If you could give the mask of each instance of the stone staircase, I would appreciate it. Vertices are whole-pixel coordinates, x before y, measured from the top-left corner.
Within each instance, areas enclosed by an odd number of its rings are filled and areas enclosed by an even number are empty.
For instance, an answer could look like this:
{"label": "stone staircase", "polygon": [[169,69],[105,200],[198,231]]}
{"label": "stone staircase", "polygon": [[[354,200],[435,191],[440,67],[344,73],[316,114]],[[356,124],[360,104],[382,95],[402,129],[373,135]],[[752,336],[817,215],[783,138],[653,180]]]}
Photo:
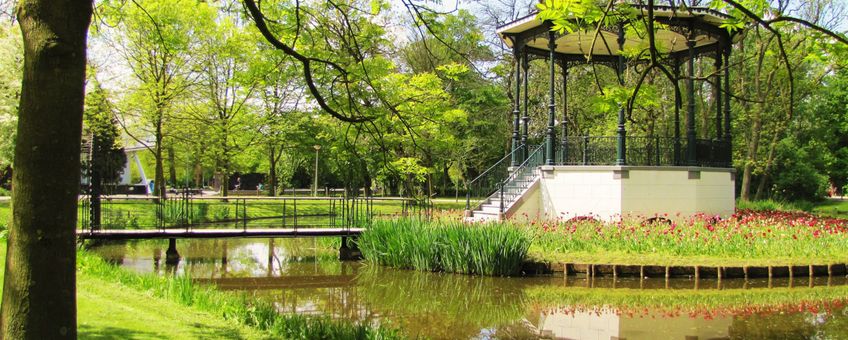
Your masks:
{"label": "stone staircase", "polygon": [[512,206],[525,194],[540,177],[540,172],[537,166],[531,167],[520,167],[507,178],[507,182],[503,187],[503,195],[499,189],[484,200],[466,217],[466,221],[472,222],[495,221],[509,216],[501,216],[501,198],[503,198],[503,210],[506,214]]}

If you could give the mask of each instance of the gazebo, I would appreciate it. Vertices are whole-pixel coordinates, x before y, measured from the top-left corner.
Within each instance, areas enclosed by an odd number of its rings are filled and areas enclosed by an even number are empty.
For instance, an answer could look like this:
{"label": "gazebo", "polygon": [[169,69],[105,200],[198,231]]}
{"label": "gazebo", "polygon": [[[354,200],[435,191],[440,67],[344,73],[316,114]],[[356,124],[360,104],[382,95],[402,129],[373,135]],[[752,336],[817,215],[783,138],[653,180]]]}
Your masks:
{"label": "gazebo", "polygon": [[[507,46],[512,48],[515,60],[511,153],[470,184],[466,216],[472,219],[500,219],[523,215],[533,219],[589,217],[612,221],[627,216],[657,217],[688,216],[699,213],[726,216],[734,212],[735,173],[731,160],[731,138],[730,73],[727,67],[734,35],[720,26],[729,16],[708,8],[653,6],[653,17],[656,28],[655,39],[662,63],[672,72],[675,83],[685,79],[686,107],[685,116],[681,118],[683,99],[680,91],[675,91],[673,136],[629,136],[624,103],[620,103],[615,134],[607,136],[591,136],[569,131],[567,122],[577,116],[570,115],[568,103],[564,101],[558,114],[556,97],[557,73],[561,74],[562,90],[568,92],[569,69],[584,64],[597,64],[613,68],[623,86],[622,75],[627,68],[647,60],[628,60],[623,51],[646,48],[648,43],[645,36],[627,36],[626,20],[614,26],[604,26],[560,34],[551,30],[552,23],[539,20],[535,13],[499,27],[497,31]],[[528,82],[529,60],[544,59],[548,61],[549,78],[547,130],[542,145],[529,145]],[[714,59],[715,71],[711,76],[715,114],[713,127],[696,125],[695,78],[695,60],[704,57]],[[629,20],[648,20],[647,6],[629,5],[635,13]],[[698,130],[715,133],[709,138],[698,138]],[[681,66],[688,69],[687,76],[681,76]]]}

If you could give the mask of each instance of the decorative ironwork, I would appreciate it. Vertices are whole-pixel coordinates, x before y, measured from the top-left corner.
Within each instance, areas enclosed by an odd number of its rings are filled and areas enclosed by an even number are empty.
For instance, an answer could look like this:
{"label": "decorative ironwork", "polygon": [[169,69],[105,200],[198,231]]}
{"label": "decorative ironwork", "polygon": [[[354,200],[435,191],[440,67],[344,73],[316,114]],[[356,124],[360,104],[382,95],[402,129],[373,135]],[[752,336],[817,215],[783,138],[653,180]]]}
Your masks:
{"label": "decorative ironwork", "polygon": [[[681,156],[675,145],[681,142],[683,149],[688,148],[684,140],[668,137],[639,137],[627,136],[626,140],[627,146],[627,166],[682,166]],[[562,152],[556,161],[557,165],[616,165],[618,136],[573,136],[564,139],[568,152],[563,160]],[[722,140],[710,140],[698,139],[695,144],[696,158],[695,166],[708,167],[730,167],[731,163],[728,156],[729,143]]]}
{"label": "decorative ironwork", "polygon": [[500,184],[500,188],[498,194],[500,198],[500,213],[504,213],[517,199],[521,197],[522,193],[528,189],[536,179],[535,175],[539,166],[543,165],[545,161],[544,148],[545,150],[545,144],[536,146],[521,165],[513,170]]}
{"label": "decorative ironwork", "polygon": [[501,184],[504,178],[509,177],[510,161],[514,155],[522,153],[525,146],[521,145],[514,149],[510,154],[503,157],[467,184],[466,197],[466,210],[471,210],[472,207],[476,208],[482,202],[495,192],[499,190]]}

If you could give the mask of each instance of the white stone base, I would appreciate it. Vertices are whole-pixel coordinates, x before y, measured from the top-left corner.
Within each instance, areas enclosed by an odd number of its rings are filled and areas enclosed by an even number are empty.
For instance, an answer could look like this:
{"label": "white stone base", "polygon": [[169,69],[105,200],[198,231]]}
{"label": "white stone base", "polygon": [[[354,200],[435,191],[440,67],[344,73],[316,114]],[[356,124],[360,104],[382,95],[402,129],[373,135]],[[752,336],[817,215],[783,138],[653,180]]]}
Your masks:
{"label": "white stone base", "polygon": [[727,217],[735,211],[735,170],[723,168],[681,167],[607,166],[541,166],[542,176],[538,190],[532,190],[507,212],[507,218],[534,219],[538,220],[589,216],[608,221],[616,221],[622,218],[648,218],[658,216],[676,220],[700,213]]}

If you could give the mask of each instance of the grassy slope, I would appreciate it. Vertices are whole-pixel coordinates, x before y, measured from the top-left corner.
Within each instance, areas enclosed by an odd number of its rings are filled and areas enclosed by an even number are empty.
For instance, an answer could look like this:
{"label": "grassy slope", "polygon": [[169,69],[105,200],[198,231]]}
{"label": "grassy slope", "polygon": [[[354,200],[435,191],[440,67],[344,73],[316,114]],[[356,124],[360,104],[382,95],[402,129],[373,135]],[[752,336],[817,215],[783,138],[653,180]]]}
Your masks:
{"label": "grassy slope", "polygon": [[848,199],[844,200],[827,200],[813,207],[812,212],[819,214],[841,218],[845,218],[848,219]]}
{"label": "grassy slope", "polygon": [[[78,311],[78,330],[80,339],[200,339],[218,338],[239,339],[259,339],[263,337],[259,332],[227,321],[219,317],[190,308],[171,301],[151,296],[147,293],[85,275],[78,275],[77,299]],[[0,273],[5,265],[6,245],[5,240],[0,243]],[[0,276],[0,292],[2,292],[2,276]]]}

